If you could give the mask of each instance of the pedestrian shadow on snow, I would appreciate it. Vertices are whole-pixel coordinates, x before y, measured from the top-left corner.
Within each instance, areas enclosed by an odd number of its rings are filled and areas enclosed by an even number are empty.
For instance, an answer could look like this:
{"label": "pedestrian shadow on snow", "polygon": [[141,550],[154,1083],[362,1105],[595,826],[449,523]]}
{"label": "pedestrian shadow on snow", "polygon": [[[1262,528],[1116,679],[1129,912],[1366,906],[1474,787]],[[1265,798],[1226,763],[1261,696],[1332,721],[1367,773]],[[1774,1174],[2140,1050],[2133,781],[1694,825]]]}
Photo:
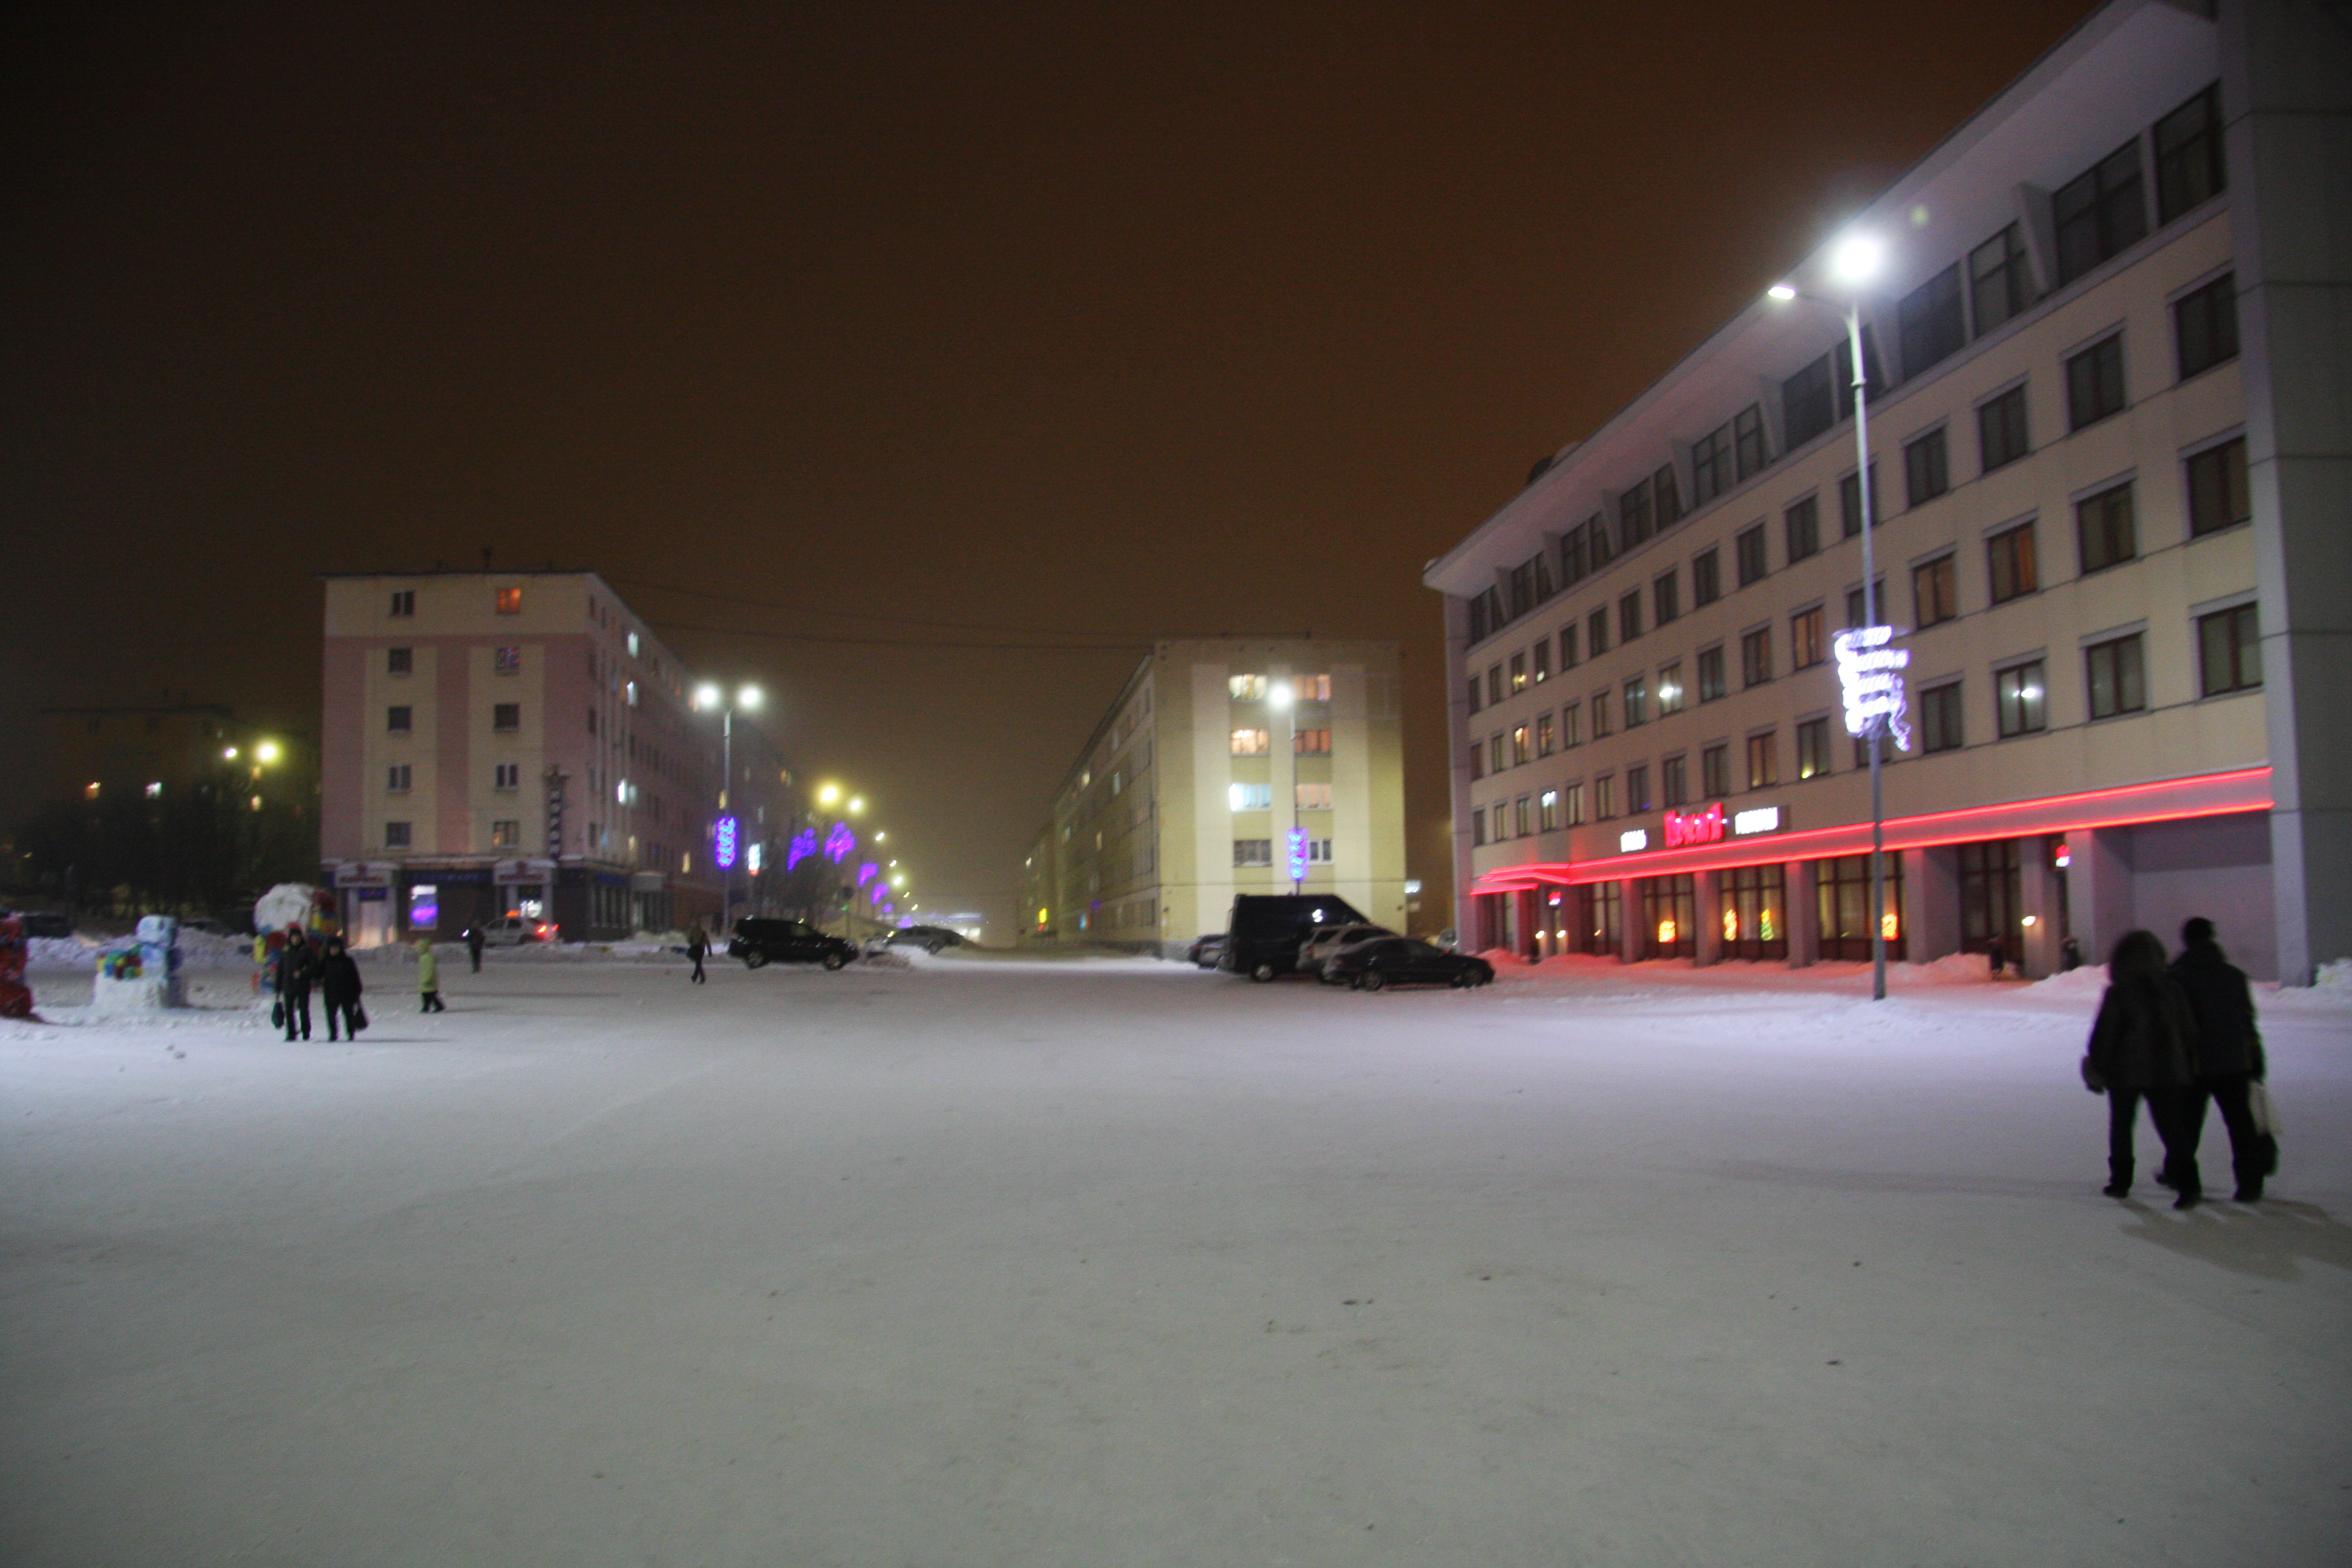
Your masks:
{"label": "pedestrian shadow on snow", "polygon": [[2125,1237],[2156,1245],[2180,1256],[2253,1278],[2288,1282],[2302,1278],[2301,1262],[2323,1263],[2340,1270],[2352,1271],[2352,1229],[2315,1205],[2270,1198],[2255,1205],[2209,1204],[2179,1215],[2136,1203],[2127,1205],[2138,1217],[2120,1229]]}

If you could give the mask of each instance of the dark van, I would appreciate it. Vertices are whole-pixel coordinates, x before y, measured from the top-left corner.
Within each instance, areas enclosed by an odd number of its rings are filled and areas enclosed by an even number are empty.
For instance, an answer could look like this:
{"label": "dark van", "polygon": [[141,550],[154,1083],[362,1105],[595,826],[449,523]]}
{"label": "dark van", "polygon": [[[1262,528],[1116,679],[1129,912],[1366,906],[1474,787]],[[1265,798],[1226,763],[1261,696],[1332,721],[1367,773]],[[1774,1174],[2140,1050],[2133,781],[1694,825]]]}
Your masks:
{"label": "dark van", "polygon": [[1299,950],[1318,926],[1349,923],[1372,923],[1342,899],[1327,895],[1237,895],[1232,907],[1224,947],[1217,967],[1263,983],[1297,971]]}

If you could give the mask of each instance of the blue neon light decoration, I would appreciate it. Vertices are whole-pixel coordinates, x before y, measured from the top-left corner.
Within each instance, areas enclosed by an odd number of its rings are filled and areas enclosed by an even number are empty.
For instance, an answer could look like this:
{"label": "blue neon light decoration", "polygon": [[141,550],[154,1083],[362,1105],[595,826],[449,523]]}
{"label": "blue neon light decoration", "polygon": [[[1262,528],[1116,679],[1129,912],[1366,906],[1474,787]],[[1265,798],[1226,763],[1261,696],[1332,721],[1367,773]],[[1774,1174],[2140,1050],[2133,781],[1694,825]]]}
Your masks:
{"label": "blue neon light decoration", "polygon": [[817,833],[814,827],[807,827],[796,832],[789,843],[787,856],[787,873],[792,872],[801,861],[815,855],[818,851]]}
{"label": "blue neon light decoration", "polygon": [[1288,831],[1286,844],[1288,878],[1295,882],[1303,882],[1307,873],[1308,857],[1308,842],[1307,830],[1302,827],[1294,827]]}
{"label": "blue neon light decoration", "polygon": [[730,815],[719,817],[714,825],[714,860],[720,869],[731,869],[737,861],[739,847],[739,824],[737,818]]}
{"label": "blue neon light decoration", "polygon": [[832,826],[824,842],[824,850],[829,859],[837,865],[842,864],[856,847],[856,837],[845,823],[837,822]]}

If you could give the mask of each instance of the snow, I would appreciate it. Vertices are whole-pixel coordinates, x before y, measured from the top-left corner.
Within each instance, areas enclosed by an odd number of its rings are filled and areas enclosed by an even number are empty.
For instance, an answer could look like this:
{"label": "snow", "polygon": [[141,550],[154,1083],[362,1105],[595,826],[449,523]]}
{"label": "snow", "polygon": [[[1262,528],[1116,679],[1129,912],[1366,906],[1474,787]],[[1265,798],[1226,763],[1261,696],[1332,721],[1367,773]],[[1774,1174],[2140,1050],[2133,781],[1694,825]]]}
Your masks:
{"label": "snow", "polygon": [[[1301,983],[1264,986],[1144,958],[1049,962],[952,952],[889,969],[712,966],[702,988],[670,954],[493,951],[478,976],[444,949],[445,1016],[417,1016],[407,954],[365,955],[373,1026],[359,1046],[278,1039],[234,970],[197,976],[198,1006],[163,1023],[91,1019],[79,970],[36,973],[45,1026],[0,1023],[0,1561],[403,1563],[2185,1563],[2343,1561],[2352,1536],[2352,1459],[2341,1435],[2352,1290],[2352,990],[2259,993],[2275,1090],[2291,1129],[2272,1201],[2194,1211],[2103,1199],[2105,1107],[2074,1079],[2097,984],[1906,976],[1874,1005],[1865,966],[1518,964],[1481,991],[1362,994]],[[2226,1136],[2209,1126],[2204,1171],[2226,1192]]]}

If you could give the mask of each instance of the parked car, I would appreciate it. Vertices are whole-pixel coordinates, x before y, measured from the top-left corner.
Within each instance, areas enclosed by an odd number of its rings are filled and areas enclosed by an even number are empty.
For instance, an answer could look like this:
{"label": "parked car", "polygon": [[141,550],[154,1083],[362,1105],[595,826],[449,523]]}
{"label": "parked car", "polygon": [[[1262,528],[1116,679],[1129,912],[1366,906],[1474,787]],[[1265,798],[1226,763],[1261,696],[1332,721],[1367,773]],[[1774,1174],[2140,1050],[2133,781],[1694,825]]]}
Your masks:
{"label": "parked car", "polygon": [[554,922],[512,914],[481,923],[480,929],[485,946],[517,946],[528,943],[556,941],[558,927]]}
{"label": "parked car", "polygon": [[1491,983],[1495,973],[1489,963],[1476,956],[1448,952],[1419,939],[1391,936],[1364,942],[1349,947],[1327,962],[1325,974],[1332,983],[1345,982],[1353,989],[1377,991],[1392,984],[1444,984],[1462,989]]}
{"label": "parked car", "polygon": [[1201,934],[1186,950],[1187,961],[1202,969],[1216,969],[1225,943],[1225,932],[1219,931]]}
{"label": "parked car", "polygon": [[26,937],[64,938],[73,934],[70,922],[64,914],[57,911],[16,910],[12,912],[21,921],[24,933]]}
{"label": "parked car", "polygon": [[1338,923],[1370,924],[1367,918],[1344,900],[1329,895],[1243,895],[1234,897],[1225,944],[1217,963],[1220,969],[1264,983],[1297,970],[1299,951],[1317,928]]}
{"label": "parked car", "polygon": [[749,969],[757,969],[772,962],[819,963],[828,971],[837,971],[858,957],[858,950],[846,940],[820,931],[803,921],[756,917],[739,920],[726,950],[729,956],[740,959]]}
{"label": "parked car", "polygon": [[1326,962],[1339,951],[1356,942],[1400,934],[1380,925],[1349,923],[1318,927],[1300,949],[1297,963],[1300,972],[1325,978]]}
{"label": "parked car", "polygon": [[962,945],[965,938],[950,929],[930,925],[918,924],[892,931],[887,938],[887,944],[894,947],[908,946],[918,947],[933,955],[948,947]]}

